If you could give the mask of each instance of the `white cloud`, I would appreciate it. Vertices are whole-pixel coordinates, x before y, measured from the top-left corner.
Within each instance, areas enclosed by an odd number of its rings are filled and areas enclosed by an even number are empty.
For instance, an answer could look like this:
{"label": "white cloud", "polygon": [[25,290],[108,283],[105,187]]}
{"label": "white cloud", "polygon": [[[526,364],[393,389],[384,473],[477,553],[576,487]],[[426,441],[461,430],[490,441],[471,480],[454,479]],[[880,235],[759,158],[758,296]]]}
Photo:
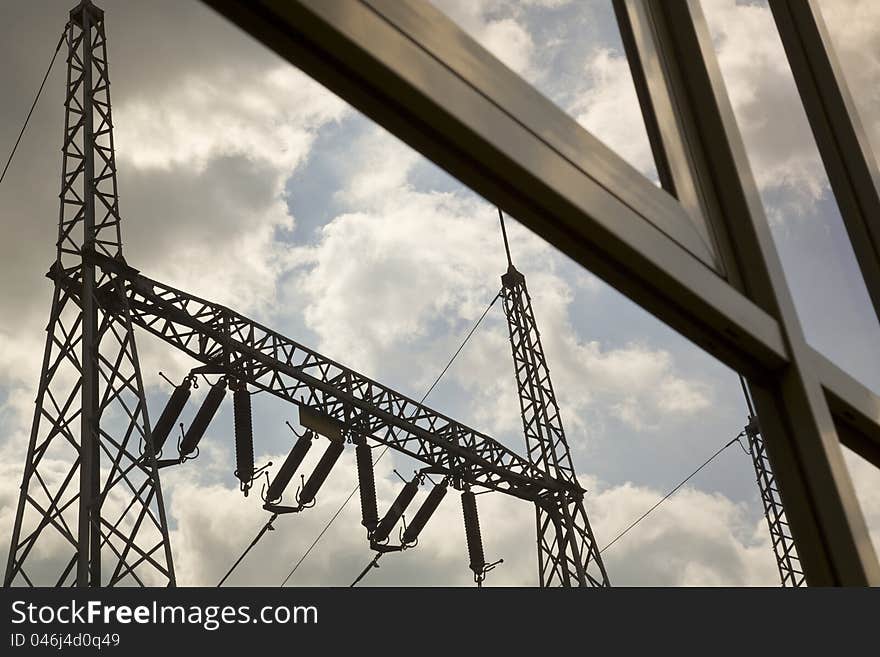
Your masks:
{"label": "white cloud", "polygon": [[783,193],[779,205],[769,208],[771,218],[794,217],[805,214],[826,192],[827,182],[771,13],[766,6],[736,3],[732,0],[705,0],[703,4],[725,82],[759,187]]}
{"label": "white cloud", "polygon": [[[412,175],[419,158],[404,146],[375,130],[356,140],[340,168],[346,181],[334,200],[349,206],[323,228],[315,245],[292,250],[274,240],[277,229],[293,227],[282,193],[285,179],[306,161],[318,133],[347,115],[343,104],[295,71],[266,66],[267,73],[242,79],[222,70],[182,72],[145,97],[116,98],[121,187],[129,261],[150,275],[247,312],[276,316],[280,298],[298,300],[289,312],[302,313],[326,354],[365,371],[397,376],[419,390],[429,383],[497,289],[504,264],[493,208],[470,195],[417,189]],[[573,449],[581,446],[610,419],[649,432],[669,419],[693,417],[713,404],[713,389],[699,380],[681,373],[670,352],[645,342],[610,345],[592,339],[570,325],[575,293],[603,301],[595,279],[559,271],[559,258],[541,241],[511,221],[509,226],[516,262],[526,274]],[[608,552],[609,571],[614,583],[681,584],[776,583],[764,526],[724,495],[685,489]],[[208,443],[199,461],[162,475],[176,527],[173,539],[181,583],[213,585],[248,542],[263,516],[255,495],[245,500],[223,479],[231,469],[227,452]],[[518,432],[519,414],[511,373],[509,346],[499,304],[450,374],[483,429]],[[8,436],[0,494],[0,535],[11,521],[42,339],[31,325],[20,328],[14,317],[0,326],[11,338],[0,345],[0,369],[15,386],[4,404],[3,424]],[[646,140],[638,142],[622,126],[641,121],[624,59],[599,50],[588,62],[589,79],[596,84],[577,104],[579,119],[644,172],[651,158]],[[469,584],[459,504],[451,493],[418,549],[385,559],[369,582]],[[349,454],[319,494],[319,509],[282,520],[243,566],[236,581],[276,585],[356,481]],[[506,563],[490,576],[489,584],[535,584],[533,511],[528,505],[496,495],[479,497],[488,557],[503,557]],[[534,72],[534,45],[522,17],[509,4],[494,0],[480,3],[444,3],[444,7],[514,69],[528,76]],[[356,497],[293,583],[346,585],[370,557],[358,522]],[[601,543],[659,499],[661,491],[636,485],[610,486],[591,482],[590,516]],[[382,504],[387,505],[401,485],[385,461],[378,472]],[[783,161],[779,170],[784,184],[795,186],[811,180],[812,171]],[[297,267],[290,289],[275,290],[280,274]]]}
{"label": "white cloud", "polygon": [[308,153],[317,129],[326,123],[340,119],[347,111],[345,104],[305,75],[285,63],[257,77],[244,78],[234,69],[219,70],[208,77],[201,75],[185,75],[159,96],[127,98],[115,108],[118,124],[115,131],[120,161],[141,169],[180,166],[201,173],[210,160],[228,156],[242,155],[255,162],[265,162],[282,172],[289,173],[301,163]]}
{"label": "white cloud", "polygon": [[597,48],[585,64],[586,87],[575,99],[569,110],[579,123],[597,137],[630,164],[645,175],[650,176],[654,170],[653,157],[645,130],[640,108],[626,58],[606,48]]}
{"label": "white cloud", "polygon": [[[805,215],[827,191],[827,180],[769,9],[764,4],[742,3],[733,0],[704,0],[703,5],[713,37],[726,86],[737,115],[758,185],[764,190],[780,193],[768,211],[773,220]],[[586,86],[570,104],[569,110],[582,125],[645,175],[653,174],[653,157],[644,131],[631,128],[644,125],[625,56],[605,47],[594,49],[585,66]],[[880,8],[876,2],[861,0],[850,3],[826,1],[821,4],[862,119],[876,152],[880,147],[880,65],[880,56],[874,45]]]}
{"label": "white cloud", "polygon": [[[474,39],[501,61],[514,71],[528,79],[533,79],[536,74],[534,59],[535,44],[520,14],[520,9],[515,2],[507,0],[431,0],[433,4],[446,14]],[[538,0],[530,4],[548,6],[560,6],[566,3],[552,0]]]}
{"label": "white cloud", "polygon": [[[299,249],[294,258],[303,269],[292,284],[306,321],[319,338],[319,350],[368,373],[386,372],[404,366],[408,380],[430,381],[461,338],[500,287],[500,275],[506,267],[494,210],[470,194],[416,190],[409,182],[416,160],[401,144],[376,130],[354,145],[351,159],[366,165],[353,174],[337,195],[360,209],[337,216],[324,226],[315,245]],[[569,429],[588,430],[583,412],[600,413],[607,406],[616,418],[636,428],[654,427],[665,417],[687,417],[707,407],[712,393],[707,384],[684,379],[678,374],[671,354],[642,343],[611,348],[580,336],[568,317],[576,288],[557,271],[559,258],[547,245],[511,220],[509,227],[516,263],[526,273],[543,341]],[[507,332],[500,301],[450,375],[469,394],[476,420],[492,431],[510,431],[519,426],[518,404],[512,378]],[[575,282],[592,297],[602,294],[593,278]]]}
{"label": "white cloud", "polygon": [[[708,493],[686,487],[665,502],[605,552],[605,561],[612,583],[620,585],[689,586],[743,586],[752,585],[773,586],[779,583],[766,524],[749,515],[744,505],[736,504],[720,493]],[[587,497],[588,511],[600,545],[604,546],[656,503],[664,495],[660,491],[631,484],[609,487],[582,477],[590,493]]]}
{"label": "white cloud", "polygon": [[[286,65],[244,81],[228,69],[194,79],[186,77],[149,99],[133,98],[120,103],[117,115],[120,168],[134,187],[127,209],[126,236],[136,252],[134,261],[154,277],[213,300],[247,311],[269,312],[275,300],[274,283],[286,267],[286,247],[275,240],[275,231],[295,225],[284,199],[284,183],[307,158],[320,128],[347,116],[348,106],[300,72]],[[239,92],[228,93],[234,85]]]}
{"label": "white cloud", "polygon": [[[719,585],[778,585],[778,577],[764,521],[749,516],[744,506],[732,502],[723,495],[684,488],[607,551],[604,558],[613,584],[622,585],[714,586]],[[245,500],[237,490],[216,484],[199,484],[187,479],[182,470],[167,478],[167,486],[177,499],[212,500],[215,504],[178,505],[172,510],[177,526],[173,536],[179,581],[186,585],[211,585],[218,581],[266,519],[255,496]],[[414,549],[382,558],[379,570],[372,571],[361,585],[473,585],[467,561],[458,492],[451,489]],[[317,507],[305,512],[280,518],[230,580],[231,585],[245,582],[271,586],[279,584],[350,491],[356,480],[352,455],[348,449],[319,494]],[[504,559],[504,564],[489,575],[487,586],[536,585],[533,511],[529,504],[494,494],[477,497],[487,560]],[[354,498],[292,579],[290,585],[348,585],[371,557],[360,522],[358,498]],[[600,547],[661,498],[661,491],[629,484],[609,487],[585,476],[582,481],[590,490],[587,497],[588,511]],[[376,465],[380,515],[386,509],[402,485],[387,460]],[[427,494],[427,485],[421,491],[407,514],[411,515]],[[302,471],[309,472],[321,449],[316,448]]]}
{"label": "white cloud", "polygon": [[846,80],[874,150],[875,158],[880,154],[880,50],[876,46],[880,21],[880,4],[873,0],[850,0],[846,2],[820,0],[819,4],[829,30],[836,53],[842,66]]}

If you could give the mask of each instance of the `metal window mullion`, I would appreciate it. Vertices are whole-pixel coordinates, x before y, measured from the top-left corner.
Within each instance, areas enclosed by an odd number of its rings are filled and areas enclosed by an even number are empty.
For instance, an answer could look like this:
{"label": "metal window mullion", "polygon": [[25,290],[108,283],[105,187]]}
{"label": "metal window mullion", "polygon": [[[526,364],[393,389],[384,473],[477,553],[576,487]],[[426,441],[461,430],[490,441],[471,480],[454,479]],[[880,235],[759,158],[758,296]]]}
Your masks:
{"label": "metal window mullion", "polygon": [[770,6],[805,110],[860,269],[876,314],[880,317],[880,172],[867,135],[861,123],[816,0],[770,0]]}
{"label": "metal window mullion", "polygon": [[880,570],[843,456],[835,426],[817,372],[812,350],[807,346],[781,266],[718,65],[705,19],[697,0],[677,0],[673,2],[644,2],[652,20],[662,27],[654,32],[656,50],[677,76],[676,84],[665,85],[675,106],[694,119],[684,139],[699,155],[694,161],[705,197],[717,199],[720,215],[709,213],[706,218],[714,224],[714,233],[727,241],[747,296],[778,321],[792,361],[781,368],[769,369],[750,382],[772,463],[809,584],[880,584]]}
{"label": "metal window mullion", "polygon": [[674,63],[657,44],[668,39],[668,35],[661,35],[657,30],[663,30],[663,22],[655,20],[652,6],[642,0],[613,0],[614,11],[636,91],[659,179],[664,190],[673,195],[690,215],[697,229],[718,256],[720,273],[740,290],[737,268],[730,266],[732,259],[727,242],[713,234],[713,223],[706,220],[709,214],[718,212],[717,203],[711,195],[707,195],[699,176],[704,167],[699,150],[689,142],[689,134],[693,134],[693,119],[689,107],[678,102],[684,84],[677,74]]}
{"label": "metal window mullion", "polygon": [[812,355],[830,407],[835,420],[841,443],[875,466],[880,468],[880,397],[867,388],[821,354],[814,350]]}

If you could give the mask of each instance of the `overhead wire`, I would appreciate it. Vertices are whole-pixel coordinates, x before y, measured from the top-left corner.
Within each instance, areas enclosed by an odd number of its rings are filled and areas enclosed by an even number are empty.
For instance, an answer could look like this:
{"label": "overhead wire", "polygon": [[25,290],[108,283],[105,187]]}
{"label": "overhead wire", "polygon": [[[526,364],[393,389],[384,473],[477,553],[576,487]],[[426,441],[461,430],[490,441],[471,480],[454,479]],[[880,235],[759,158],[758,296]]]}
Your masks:
{"label": "overhead wire", "polygon": [[267,531],[274,530],[272,524],[278,516],[273,513],[270,518],[257,534],[248,546],[226,573],[216,586],[220,588],[249,552],[257,543]]}
{"label": "overhead wire", "polygon": [[[423,395],[418,404],[422,405],[433,390],[451,366],[501,295],[500,290],[493,298],[447,363],[443,369]],[[286,584],[324,535],[351,499],[358,491],[361,486],[357,485],[343,502],[292,569],[279,586],[282,587]],[[385,446],[374,461],[374,466],[387,452],[390,446]],[[369,565],[355,582],[356,583],[364,576],[369,569]],[[369,563],[373,566],[378,557]]]}
{"label": "overhead wire", "polygon": [[[504,217],[500,207],[496,207],[499,217],[503,242],[506,256],[509,267],[513,267],[510,249],[505,224]],[[383,553],[377,551],[375,555],[372,559],[355,579],[349,587],[355,587],[374,567],[378,568],[378,562]],[[425,396],[426,397],[443,375],[449,366],[464,346],[470,336],[467,337],[446,367],[428,391]],[[493,300],[489,307],[484,313],[484,316],[501,295],[500,291]],[[475,330],[476,326],[471,331]]]}
{"label": "overhead wire", "polygon": [[[724,451],[743,436],[743,431],[720,448],[684,479],[600,550],[602,554],[639,524]],[[68,28],[66,24],[55,47],[49,64],[0,176],[0,184],[4,180],[12,162],[56,60]],[[500,291],[492,300],[439,374],[421,398],[419,406],[424,402],[451,366],[500,296]],[[360,488],[357,485],[339,507],[281,583],[282,588],[295,573]],[[220,587],[267,531],[273,529],[272,524],[278,515],[274,513],[257,534],[241,555],[234,563],[216,586]],[[377,562],[381,553],[377,553],[364,570],[350,586],[357,584]],[[740,375],[740,380],[749,410],[750,416],[754,414],[752,402],[744,380]],[[499,209],[508,261],[510,257],[502,215]],[[376,463],[387,453],[389,447],[385,446],[374,461]]]}
{"label": "overhead wire", "polygon": [[[723,446],[693,472],[668,493],[659,501],[618,535],[604,547],[600,551],[600,555],[618,540],[648,516],[652,512],[671,496],[694,476],[709,464],[715,458],[735,442],[739,444],[743,451],[748,456],[752,456],[750,451],[745,448],[740,440],[746,433],[744,431],[739,433],[736,437]],[[745,379],[740,373],[739,379],[748,409],[749,417],[754,417],[755,413],[753,402]]]}
{"label": "overhead wire", "polygon": [[[722,446],[699,466],[672,489],[650,508],[629,525],[599,551],[600,555],[603,553],[646,518],[655,510],[678,491],[682,487],[729,447],[735,443],[739,444],[747,456],[749,453],[739,440],[746,434],[741,431],[737,436]],[[378,567],[377,562],[382,553],[377,553],[375,557],[370,561],[349,587],[353,587],[364,578],[373,567]]]}
{"label": "overhead wire", "polygon": [[[451,366],[501,295],[500,290],[492,300],[472,327],[443,369],[423,395],[418,404],[422,405]],[[285,585],[316,546],[323,536],[359,489],[359,484],[351,492],[328,521],[304,553],[281,583],[280,588]],[[269,529],[276,516],[273,514],[272,518],[267,522],[240,556],[230,568],[217,585],[219,588],[224,583],[248,553]],[[373,463],[378,463],[387,452],[389,447],[385,446]]]}
{"label": "overhead wire", "polygon": [[64,39],[68,26],[66,25],[59,39],[54,51],[49,65],[44,75],[41,83],[16,140],[0,176],[0,184],[3,181],[8,170],[30,120],[56,59]]}
{"label": "overhead wire", "polygon": [[[721,447],[645,512],[624,529],[598,552],[603,553],[639,524],[730,446],[737,442],[745,453],[749,454],[742,445],[740,438],[746,434],[741,432]],[[359,489],[357,484],[315,538],[281,583],[279,587],[284,587],[320,541]],[[500,290],[486,308],[442,370],[421,398],[419,406],[424,402],[451,366],[495,303],[501,295]],[[223,583],[267,530],[272,529],[271,524],[275,518],[274,514],[233,565],[218,585]],[[354,587],[375,567],[382,553],[377,552],[349,587]],[[740,374],[740,380],[749,410],[751,416],[754,412],[751,400],[745,381]],[[510,260],[503,218],[499,208],[499,215],[505,240],[505,246]],[[390,446],[385,446],[373,463],[377,464],[388,451]]]}
{"label": "overhead wire", "polygon": [[649,515],[664,502],[673,495],[692,478],[708,465],[713,460],[729,447],[735,443],[742,445],[739,441],[745,432],[741,432],[735,437],[726,443],[713,454],[696,469],[672,489],[648,510],[635,520],[599,551],[601,555]]}
{"label": "overhead wire", "polygon": [[[501,295],[500,290],[493,298],[466,336],[446,365],[419,401],[419,405],[423,404],[427,398],[451,366],[455,360]],[[357,485],[343,502],[292,569],[279,586],[282,587],[286,584],[317,544],[351,499],[358,491],[360,487]],[[390,446],[385,446],[374,461],[375,465],[387,452]]]}

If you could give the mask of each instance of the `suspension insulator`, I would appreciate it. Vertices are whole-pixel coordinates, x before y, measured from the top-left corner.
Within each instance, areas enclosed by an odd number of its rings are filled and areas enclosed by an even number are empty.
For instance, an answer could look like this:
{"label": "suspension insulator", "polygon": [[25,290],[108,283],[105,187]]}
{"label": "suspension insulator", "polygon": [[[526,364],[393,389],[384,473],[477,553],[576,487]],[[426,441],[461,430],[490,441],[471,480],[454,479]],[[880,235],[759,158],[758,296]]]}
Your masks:
{"label": "suspension insulator", "polygon": [[372,450],[364,439],[356,447],[356,458],[362,516],[362,525],[367,528],[368,532],[372,532],[378,524],[377,500],[372,457]]}
{"label": "suspension insulator", "polygon": [[464,491],[461,496],[467,544],[470,562],[469,565],[470,569],[478,576],[482,575],[486,565],[479,522],[476,503],[475,494],[471,491]]}
{"label": "suspension insulator", "polygon": [[400,492],[388,511],[378,524],[371,538],[377,542],[382,542],[388,538],[392,530],[403,514],[417,492],[419,485],[418,480],[414,479],[406,484]]}
{"label": "suspension insulator", "polygon": [[188,377],[179,385],[175,389],[152,430],[152,438],[154,453],[158,454],[161,450],[176,421],[183,409],[191,394],[191,382]]}
{"label": "suspension insulator", "polygon": [[252,420],[251,397],[247,389],[247,384],[242,382],[234,390],[233,399],[236,463],[236,476],[243,483],[248,484],[254,476],[254,450]]}
{"label": "suspension insulator", "polygon": [[193,453],[217,411],[224,397],[226,390],[226,379],[221,379],[213,385],[207,394],[203,403],[186,432],[180,444],[180,452],[183,457]]}
{"label": "suspension insulator", "polygon": [[266,492],[266,500],[271,503],[281,499],[284,491],[298,468],[301,464],[312,445],[313,432],[307,431],[303,436],[299,437],[273,480],[270,484]]}
{"label": "suspension insulator", "polygon": [[403,533],[402,540],[403,544],[410,544],[415,542],[428,521],[436,510],[447,493],[447,483],[444,479],[444,481],[434,486],[417,512]]}
{"label": "suspension insulator", "polygon": [[333,440],[329,445],[310,476],[303,486],[299,498],[298,503],[302,506],[308,505],[312,502],[344,449],[344,442],[340,440]]}

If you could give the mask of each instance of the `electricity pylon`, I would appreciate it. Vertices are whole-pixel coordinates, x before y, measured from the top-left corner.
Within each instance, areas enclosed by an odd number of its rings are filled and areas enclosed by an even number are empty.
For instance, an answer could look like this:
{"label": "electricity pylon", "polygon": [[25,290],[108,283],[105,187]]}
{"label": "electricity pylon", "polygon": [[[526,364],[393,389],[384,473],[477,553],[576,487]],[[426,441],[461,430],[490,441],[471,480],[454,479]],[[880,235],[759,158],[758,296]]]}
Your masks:
{"label": "electricity pylon", "polygon": [[799,587],[806,586],[806,580],[789,524],[786,516],[778,486],[772,470],[757,416],[744,379],[740,378],[749,413],[749,421],[744,430],[747,438],[766,519],[782,587]]}
{"label": "electricity pylon", "polygon": [[[55,281],[35,410],[5,577],[5,586],[52,584],[58,586],[171,585],[175,583],[166,519],[153,450],[142,378],[127,300],[114,277],[95,267],[95,257],[103,256],[123,261],[103,10],[84,0],[71,11],[66,33],[68,56],[60,211],[56,259],[47,276]],[[43,557],[61,542],[71,555],[56,563]]]}
{"label": "electricity pylon", "polygon": [[502,301],[508,325],[527,451],[527,457],[532,464],[571,486],[565,489],[545,492],[536,503],[536,515],[539,581],[541,586],[609,586],[609,580],[583,504],[583,492],[578,483],[566,438],[525,279],[512,263],[503,217],[498,210],[509,268],[502,278]]}

